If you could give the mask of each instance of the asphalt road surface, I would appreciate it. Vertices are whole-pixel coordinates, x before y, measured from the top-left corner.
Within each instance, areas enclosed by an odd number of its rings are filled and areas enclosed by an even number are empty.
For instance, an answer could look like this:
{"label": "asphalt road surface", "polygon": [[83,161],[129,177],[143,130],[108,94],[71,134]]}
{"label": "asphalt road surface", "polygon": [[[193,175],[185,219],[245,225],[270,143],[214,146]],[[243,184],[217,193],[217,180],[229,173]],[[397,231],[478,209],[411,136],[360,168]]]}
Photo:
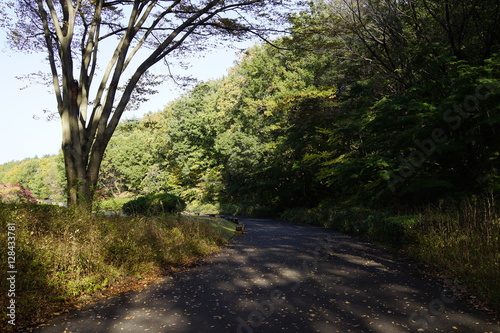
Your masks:
{"label": "asphalt road surface", "polygon": [[343,332],[379,332],[384,333],[417,332],[500,332],[500,325],[486,313],[475,309],[463,300],[458,291],[437,280],[429,279],[420,274],[411,262],[391,254],[376,246],[330,230],[299,224],[247,218],[239,220],[246,224],[246,234],[235,236],[227,248],[209,258],[201,265],[165,278],[143,291],[127,292],[55,318],[45,326],[35,329],[34,332],[179,332],[235,333],[282,332],[319,332],[324,333]]}

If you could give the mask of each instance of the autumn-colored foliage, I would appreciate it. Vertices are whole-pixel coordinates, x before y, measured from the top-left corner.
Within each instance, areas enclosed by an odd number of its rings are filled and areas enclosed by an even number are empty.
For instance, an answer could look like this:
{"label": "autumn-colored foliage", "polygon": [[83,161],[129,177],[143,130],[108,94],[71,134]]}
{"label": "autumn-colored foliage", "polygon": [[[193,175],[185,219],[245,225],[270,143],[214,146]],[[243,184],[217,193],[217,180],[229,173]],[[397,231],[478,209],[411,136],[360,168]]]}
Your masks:
{"label": "autumn-colored foliage", "polygon": [[24,188],[22,185],[16,184],[10,184],[0,183],[0,202],[9,203],[23,202],[24,203],[35,203],[38,201],[29,190]]}

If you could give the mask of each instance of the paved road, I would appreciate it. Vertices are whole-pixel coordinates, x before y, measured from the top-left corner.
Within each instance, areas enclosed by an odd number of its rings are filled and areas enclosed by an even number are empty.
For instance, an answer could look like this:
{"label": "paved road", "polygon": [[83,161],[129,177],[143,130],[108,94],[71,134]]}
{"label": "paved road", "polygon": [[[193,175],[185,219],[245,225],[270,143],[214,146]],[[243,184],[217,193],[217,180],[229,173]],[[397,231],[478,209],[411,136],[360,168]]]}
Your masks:
{"label": "paved road", "polygon": [[227,248],[207,260],[205,264],[167,278],[140,292],[129,292],[56,318],[48,326],[37,329],[36,332],[195,332],[219,333],[226,332],[319,332],[324,333],[343,332],[379,332],[383,333],[418,332],[500,332],[500,326],[486,314],[472,309],[462,302],[455,291],[447,289],[440,283],[423,278],[404,261],[370,244],[353,239],[343,234],[310,226],[256,219],[242,219],[248,229],[244,235],[236,236]]}

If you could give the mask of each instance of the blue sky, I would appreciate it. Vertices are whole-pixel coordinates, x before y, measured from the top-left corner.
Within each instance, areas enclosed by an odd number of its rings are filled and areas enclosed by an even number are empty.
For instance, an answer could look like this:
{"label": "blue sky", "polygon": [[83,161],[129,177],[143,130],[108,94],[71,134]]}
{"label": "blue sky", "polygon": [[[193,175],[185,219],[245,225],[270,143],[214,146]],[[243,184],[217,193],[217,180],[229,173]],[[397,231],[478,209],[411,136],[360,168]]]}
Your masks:
{"label": "blue sky", "polygon": [[[14,52],[5,45],[5,35],[2,31],[0,37],[0,62],[2,66],[2,72],[0,78],[0,95],[2,102],[0,113],[1,126],[0,135],[0,164],[15,160],[21,160],[25,158],[57,153],[60,147],[61,135],[60,124],[58,118],[49,122],[44,120],[44,110],[55,111],[55,98],[49,93],[50,87],[35,84],[23,89],[29,82],[17,79],[17,77],[48,69],[42,53],[26,55]],[[184,60],[192,66],[186,70],[179,68],[172,68],[176,74],[186,74],[191,75],[201,81],[223,77],[238,58],[236,50],[221,47],[208,53],[203,57],[197,57]],[[124,115],[125,119],[136,117],[140,117],[146,113],[162,110],[165,105],[183,92],[173,84],[168,82],[158,88],[159,93],[154,96],[138,110]],[[247,42],[247,47],[256,42]],[[157,67],[153,69],[158,71],[162,69]]]}

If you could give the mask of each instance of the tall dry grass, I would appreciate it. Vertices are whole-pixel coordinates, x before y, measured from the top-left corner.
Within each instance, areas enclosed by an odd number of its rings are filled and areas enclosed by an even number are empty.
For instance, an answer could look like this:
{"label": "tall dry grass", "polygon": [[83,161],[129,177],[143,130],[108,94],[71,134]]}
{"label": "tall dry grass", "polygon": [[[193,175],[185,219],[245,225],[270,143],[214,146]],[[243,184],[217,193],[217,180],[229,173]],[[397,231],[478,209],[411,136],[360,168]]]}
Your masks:
{"label": "tall dry grass", "polygon": [[410,253],[422,261],[439,267],[442,273],[455,279],[458,283],[462,283],[472,288],[490,301],[495,308],[500,309],[500,220],[499,207],[492,195],[488,197],[475,197],[467,200],[437,205],[429,208],[421,214],[421,220],[416,234],[418,238],[410,249]]}
{"label": "tall dry grass", "polygon": [[465,286],[472,288],[477,294],[488,300],[500,312],[500,206],[493,195],[478,196],[458,201],[446,201],[427,208],[400,208],[398,212],[378,211],[361,207],[352,207],[337,209],[333,207],[320,207],[313,209],[299,209],[287,211],[282,215],[282,219],[316,224],[344,232],[361,236],[395,249],[403,251],[420,261],[433,266],[442,274]]}
{"label": "tall dry grass", "polygon": [[[58,207],[27,204],[0,204],[0,247],[5,255],[3,261],[6,268],[7,260],[7,223],[15,223],[16,229],[16,322],[17,326],[33,323],[72,302],[78,301],[79,297],[128,279],[144,277],[159,273],[168,268],[185,264],[194,259],[206,255],[219,248],[226,240],[219,229],[215,228],[209,223],[203,223],[192,218],[177,215],[134,218],[114,216],[108,217],[91,215]],[[0,283],[0,293],[5,294],[9,288],[7,278],[2,276]],[[6,318],[7,298],[1,297],[0,317]],[[0,324],[0,330],[11,328],[4,319]],[[2,269],[4,275],[7,270]]]}

